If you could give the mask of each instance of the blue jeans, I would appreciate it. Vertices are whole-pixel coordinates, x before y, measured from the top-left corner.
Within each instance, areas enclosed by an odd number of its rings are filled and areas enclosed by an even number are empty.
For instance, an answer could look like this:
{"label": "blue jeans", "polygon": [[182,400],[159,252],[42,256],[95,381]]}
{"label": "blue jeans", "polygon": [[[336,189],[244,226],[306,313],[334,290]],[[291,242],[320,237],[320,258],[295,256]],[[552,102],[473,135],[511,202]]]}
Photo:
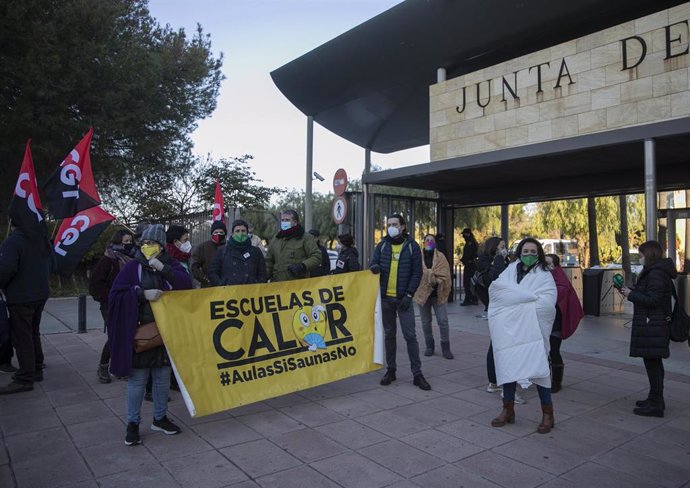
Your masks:
{"label": "blue jeans", "polygon": [[382,297],[382,319],[385,337],[385,346],[387,369],[394,371],[397,369],[396,364],[396,334],[397,330],[396,315],[399,320],[402,332],[407,344],[407,350],[411,368],[413,375],[421,373],[421,362],[419,354],[419,345],[416,337],[415,326],[414,305],[410,304],[409,310],[401,311],[398,308],[400,300],[389,297]]}
{"label": "blue jeans", "polygon": [[141,421],[141,407],[143,400],[147,380],[150,371],[153,378],[153,413],[154,419],[159,420],[166,416],[171,373],[171,367],[165,366],[166,367],[146,368],[133,368],[128,378],[126,390],[127,420],[128,423],[134,422],[138,425]]}
{"label": "blue jeans", "polygon": [[[541,405],[552,405],[551,388],[541,387],[543,386],[536,385],[537,389],[540,399]],[[503,385],[503,401],[514,401],[517,383],[513,382],[511,383],[507,383]]]}

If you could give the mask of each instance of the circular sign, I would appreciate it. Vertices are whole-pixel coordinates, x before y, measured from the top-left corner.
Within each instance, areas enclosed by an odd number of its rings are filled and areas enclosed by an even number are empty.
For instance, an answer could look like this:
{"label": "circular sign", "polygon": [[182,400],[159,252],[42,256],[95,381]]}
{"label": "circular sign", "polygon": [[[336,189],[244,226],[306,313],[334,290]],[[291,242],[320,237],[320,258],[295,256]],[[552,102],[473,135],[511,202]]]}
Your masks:
{"label": "circular sign", "polygon": [[344,222],[347,215],[347,203],[345,197],[339,196],[334,199],[332,207],[332,215],[333,219],[336,224],[341,224]]}
{"label": "circular sign", "polygon": [[336,196],[342,196],[347,189],[348,181],[347,172],[341,168],[336,171],[333,181],[333,186],[334,192]]}

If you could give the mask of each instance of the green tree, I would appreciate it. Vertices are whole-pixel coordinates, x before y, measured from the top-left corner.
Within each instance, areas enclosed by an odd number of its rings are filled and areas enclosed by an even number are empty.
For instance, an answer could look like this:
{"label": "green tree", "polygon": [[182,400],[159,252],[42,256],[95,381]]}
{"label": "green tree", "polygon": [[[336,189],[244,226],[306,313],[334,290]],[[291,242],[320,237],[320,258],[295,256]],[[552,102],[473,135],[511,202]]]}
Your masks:
{"label": "green tree", "polygon": [[65,0],[58,2],[39,0],[10,0],[0,3],[0,158],[0,212],[6,209],[19,168],[25,139],[31,137],[38,182],[44,181],[90,126],[94,127],[91,155],[96,182],[107,205],[119,196],[123,189],[155,192],[170,186],[175,174],[181,170],[177,154],[183,154],[191,145],[189,137],[199,120],[210,115],[214,109],[221,81],[222,55],[213,57],[210,37],[200,28],[189,38],[183,29],[175,31],[168,26],[162,27],[149,14],[146,0],[112,0],[105,2],[86,0]]}
{"label": "green tree", "polygon": [[270,198],[280,190],[276,188],[263,186],[252,169],[250,162],[253,158],[249,155],[215,160],[209,157],[204,160],[185,151],[174,164],[184,169],[170,178],[159,179],[155,178],[147,179],[150,185],[146,192],[141,192],[139,186],[115,188],[116,192],[110,194],[110,200],[118,215],[123,217],[123,221],[137,221],[141,215],[148,219],[161,219],[172,216],[185,215],[211,210],[214,202],[216,181],[220,181],[225,206],[258,209],[268,208]]}

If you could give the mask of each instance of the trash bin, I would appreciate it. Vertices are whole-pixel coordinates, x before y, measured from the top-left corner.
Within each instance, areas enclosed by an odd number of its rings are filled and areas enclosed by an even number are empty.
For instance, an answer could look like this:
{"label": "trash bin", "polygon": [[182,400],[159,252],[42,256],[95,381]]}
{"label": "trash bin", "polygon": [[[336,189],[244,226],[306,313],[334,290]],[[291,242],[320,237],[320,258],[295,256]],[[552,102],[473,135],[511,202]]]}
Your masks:
{"label": "trash bin", "polygon": [[574,289],[581,304],[583,303],[583,272],[581,267],[577,266],[564,266],[562,268],[569,280]]}
{"label": "trash bin", "polygon": [[585,315],[589,315],[600,316],[600,304],[601,288],[603,276],[603,269],[599,268],[590,268],[583,271],[583,308]]}
{"label": "trash bin", "polygon": [[583,309],[585,314],[598,316],[602,313],[622,313],[624,306],[624,299],[613,286],[613,276],[617,273],[623,274],[622,269],[616,269],[590,268],[583,271]]}
{"label": "trash bin", "polygon": [[683,308],[686,312],[689,310],[690,302],[690,275],[684,273],[678,275],[676,279],[676,287],[678,299],[679,303],[683,306]]}

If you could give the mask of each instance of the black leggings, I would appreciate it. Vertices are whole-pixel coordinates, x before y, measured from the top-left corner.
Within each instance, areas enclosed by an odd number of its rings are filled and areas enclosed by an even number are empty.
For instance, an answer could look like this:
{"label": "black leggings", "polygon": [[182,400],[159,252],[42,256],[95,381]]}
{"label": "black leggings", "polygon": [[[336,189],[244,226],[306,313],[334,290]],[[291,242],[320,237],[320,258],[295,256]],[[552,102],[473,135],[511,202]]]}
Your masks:
{"label": "black leggings", "polygon": [[564,364],[562,357],[560,353],[560,348],[562,343],[562,339],[560,337],[556,337],[552,335],[550,338],[550,351],[549,355],[551,364],[554,365],[560,365]]}
{"label": "black leggings", "polygon": [[[106,341],[103,347],[100,359],[100,364],[108,364],[110,360],[110,353],[108,341],[106,336]],[[101,307],[100,311],[104,322],[104,332],[108,333],[107,332],[107,308]]]}
{"label": "black leggings", "polygon": [[490,383],[496,384],[497,381],[496,376],[496,372],[493,351],[492,343],[490,342],[489,348],[487,352],[486,363],[488,379]]}
{"label": "black leggings", "polygon": [[663,360],[660,358],[656,358],[652,359],[644,358],[644,363],[650,386],[650,390],[649,397],[655,399],[663,399],[663,385],[665,370],[664,372]]}

